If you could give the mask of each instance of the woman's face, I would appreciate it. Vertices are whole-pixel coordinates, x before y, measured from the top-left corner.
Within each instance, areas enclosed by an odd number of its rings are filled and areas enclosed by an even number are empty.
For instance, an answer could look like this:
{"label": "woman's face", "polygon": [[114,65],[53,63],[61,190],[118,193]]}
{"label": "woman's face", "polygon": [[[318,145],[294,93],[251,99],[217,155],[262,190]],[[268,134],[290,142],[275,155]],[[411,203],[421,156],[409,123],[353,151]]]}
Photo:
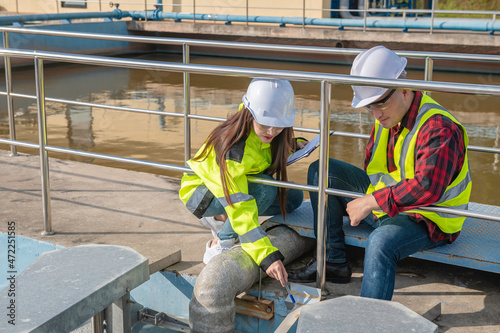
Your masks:
{"label": "woman's face", "polygon": [[254,118],[253,123],[253,127],[256,134],[263,143],[271,143],[272,140],[278,135],[279,135],[284,128],[280,127],[272,127],[258,124]]}

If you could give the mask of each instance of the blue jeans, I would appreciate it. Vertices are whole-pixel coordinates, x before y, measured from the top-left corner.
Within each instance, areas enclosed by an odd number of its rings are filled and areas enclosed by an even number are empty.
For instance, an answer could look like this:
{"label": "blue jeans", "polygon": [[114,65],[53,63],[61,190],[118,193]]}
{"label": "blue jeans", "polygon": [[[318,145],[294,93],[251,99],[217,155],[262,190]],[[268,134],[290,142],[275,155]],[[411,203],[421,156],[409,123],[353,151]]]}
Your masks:
{"label": "blue jeans", "polygon": [[[248,184],[249,194],[253,196],[256,201],[259,216],[271,216],[281,214],[281,210],[279,204],[279,200],[277,195],[278,191],[277,187],[273,186],[250,182]],[[287,193],[286,212],[290,213],[301,205],[303,201],[303,192],[300,190],[292,189],[288,189]],[[238,234],[233,229],[229,220],[229,218],[224,224],[222,228],[218,234],[218,238],[222,240],[238,238]],[[226,213],[223,207],[217,199],[213,199],[209,206],[203,215],[204,217],[220,215]],[[257,177],[272,180],[276,180],[272,177],[264,174],[259,174],[254,176]]]}
{"label": "blue jeans", "polygon": [[[442,245],[445,241],[435,243],[430,239],[426,224],[414,222],[406,214],[402,213],[392,218],[387,215],[376,222],[371,214],[361,222],[369,225],[374,229],[368,239],[365,251],[363,279],[360,296],[388,300],[392,299],[394,288],[396,266],[398,261],[419,251]],[[326,250],[326,260],[330,263],[342,263],[346,261],[343,225],[343,216],[347,216],[346,207],[351,198],[340,197],[328,195]],[[343,190],[365,193],[369,185],[369,179],[366,172],[352,165],[338,160],[330,159],[329,166],[328,187]],[[318,170],[319,164],[317,160],[309,166],[308,177],[308,184],[318,186]],[[310,192],[311,201],[315,222],[317,218],[317,211],[318,193]]]}

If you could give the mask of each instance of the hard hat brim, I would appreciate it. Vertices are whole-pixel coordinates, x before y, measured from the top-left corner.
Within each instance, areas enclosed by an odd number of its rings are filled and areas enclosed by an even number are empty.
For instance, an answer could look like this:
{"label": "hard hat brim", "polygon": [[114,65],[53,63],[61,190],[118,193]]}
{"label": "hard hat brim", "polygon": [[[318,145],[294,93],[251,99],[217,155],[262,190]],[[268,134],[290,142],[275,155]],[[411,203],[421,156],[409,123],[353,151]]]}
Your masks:
{"label": "hard hat brim", "polygon": [[368,105],[374,102],[384,95],[389,89],[387,88],[380,88],[380,93],[377,93],[377,94],[367,98],[361,99],[356,98],[354,95],[351,105],[354,108],[360,108]]}
{"label": "hard hat brim", "polygon": [[251,113],[257,123],[264,126],[277,127],[291,127],[294,125],[295,119],[295,107],[288,117],[284,118],[267,117],[260,115],[256,113],[251,108],[247,107]]}

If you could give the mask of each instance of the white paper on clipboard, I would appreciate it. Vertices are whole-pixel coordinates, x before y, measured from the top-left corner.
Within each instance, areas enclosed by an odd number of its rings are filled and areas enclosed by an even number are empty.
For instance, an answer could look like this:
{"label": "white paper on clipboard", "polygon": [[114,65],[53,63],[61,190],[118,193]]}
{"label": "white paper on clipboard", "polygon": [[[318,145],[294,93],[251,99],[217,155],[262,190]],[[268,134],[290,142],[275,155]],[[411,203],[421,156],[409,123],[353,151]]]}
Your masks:
{"label": "white paper on clipboard", "polygon": [[[289,165],[301,159],[310,155],[320,144],[320,134],[319,134],[311,140],[305,147],[297,151],[293,154],[289,156],[287,161],[287,165]],[[334,134],[334,130],[330,131],[330,135]]]}

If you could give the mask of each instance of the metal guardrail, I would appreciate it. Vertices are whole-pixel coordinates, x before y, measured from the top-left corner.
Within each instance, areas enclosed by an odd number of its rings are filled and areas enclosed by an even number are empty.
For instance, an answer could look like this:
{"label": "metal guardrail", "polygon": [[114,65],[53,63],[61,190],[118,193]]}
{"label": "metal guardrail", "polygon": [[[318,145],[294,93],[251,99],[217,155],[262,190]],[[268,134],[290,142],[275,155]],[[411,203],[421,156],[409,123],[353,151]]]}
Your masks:
{"label": "metal guardrail", "polygon": [[[179,166],[69,149],[48,145],[45,102],[49,100],[72,104],[89,105],[122,111],[129,111],[147,113],[158,112],[145,110],[106,106],[97,104],[54,99],[45,96],[44,83],[44,60],[73,63],[150,70],[181,72],[188,78],[190,73],[224,76],[280,78],[289,80],[321,83],[320,138],[320,154],[319,185],[315,186],[251,178],[253,182],[317,192],[325,194],[319,196],[317,248],[319,263],[324,262],[325,254],[325,245],[321,240],[325,239],[326,194],[332,194],[350,197],[358,197],[364,195],[359,193],[343,191],[327,188],[329,145],[330,117],[331,85],[362,85],[392,88],[475,94],[500,97],[500,86],[412,80],[394,80],[359,77],[347,75],[291,71],[190,64],[112,58],[108,57],[80,55],[26,50],[0,49],[0,56],[33,59],[35,68],[36,94],[39,135],[39,145],[15,140],[0,139],[0,143],[31,148],[38,148],[41,162],[42,194],[44,225],[43,234],[53,234],[51,215],[48,152],[56,152],[159,168],[179,172],[191,171],[186,167]],[[484,219],[500,222],[500,217],[488,214],[455,209],[432,207],[425,207],[426,210]],[[187,98],[185,111],[183,115],[186,123],[185,142],[189,142],[190,134],[189,125],[190,119],[199,119],[221,121],[221,118],[196,116],[189,114],[190,99]],[[324,288],[324,267],[318,267],[318,286]],[[189,97],[189,80],[184,80],[184,93]],[[11,93],[10,97],[15,96],[32,98],[32,96]],[[176,114],[162,112],[162,115],[180,116]],[[314,131],[312,128],[303,130]]]}
{"label": "metal guardrail", "polygon": [[[182,46],[183,63],[190,63],[190,46],[212,47],[258,51],[272,51],[314,54],[343,55],[355,56],[364,50],[358,49],[344,49],[324,47],[299,46],[253,43],[226,42],[191,39],[133,36],[129,36],[110,34],[95,34],[37,29],[33,29],[6,27],[0,27],[0,31],[3,35],[4,48],[9,49],[9,33],[18,33],[50,36],[105,40],[140,43]],[[500,55],[489,55],[433,52],[411,51],[395,51],[398,55],[410,58],[423,59],[425,63],[424,76],[425,81],[432,81],[434,60],[479,61],[487,61],[500,63]],[[10,132],[10,139],[15,140],[16,136],[13,112],[12,97],[37,98],[33,96],[16,94],[11,91],[11,69],[9,56],[5,56],[7,91]],[[185,99],[184,103],[185,113],[184,117],[187,118],[190,113],[189,96],[189,79],[189,72],[184,72],[183,77],[185,89],[184,93]],[[130,108],[116,107],[79,102],[50,99],[46,100],[84,106],[96,106],[101,108],[134,111],[139,111]],[[487,152],[500,153],[500,149],[476,146],[469,146],[470,150]],[[344,136],[356,136],[360,138],[369,138],[360,134],[341,132],[337,132],[333,135]],[[187,138],[185,146],[185,159],[188,160],[192,142]],[[318,130],[302,128],[296,128],[300,131],[318,133]],[[190,132],[189,122],[185,120],[185,132]],[[15,155],[17,151],[16,147],[11,145],[11,154]],[[201,119],[203,117],[190,115],[189,117]],[[180,116],[177,114],[168,114],[172,116]],[[148,111],[154,114],[156,111]]]}

